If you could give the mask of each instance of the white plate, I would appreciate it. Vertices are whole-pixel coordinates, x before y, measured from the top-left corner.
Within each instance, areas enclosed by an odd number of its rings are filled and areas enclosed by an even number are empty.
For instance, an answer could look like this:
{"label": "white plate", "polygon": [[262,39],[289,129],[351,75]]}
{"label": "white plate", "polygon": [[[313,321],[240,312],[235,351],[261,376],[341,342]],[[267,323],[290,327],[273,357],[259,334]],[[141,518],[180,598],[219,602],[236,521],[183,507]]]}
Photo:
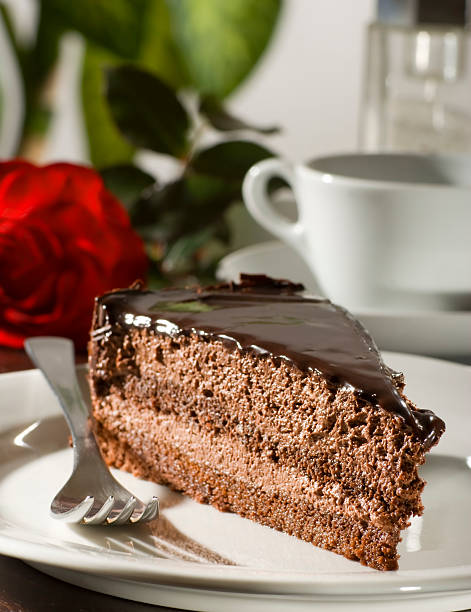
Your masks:
{"label": "white plate", "polygon": [[[471,357],[471,311],[407,311],[403,312],[363,309],[352,313],[359,318],[382,349],[386,350],[438,356]],[[262,273],[275,277],[284,278],[303,283],[309,293],[321,294],[314,278],[307,265],[297,253],[279,241],[269,241],[235,251],[221,260],[216,274],[220,280],[239,280],[239,273]]]}
{"label": "white plate", "polygon": [[96,590],[146,602],[200,610],[236,610],[245,605],[251,610],[281,610],[342,609],[342,602],[349,601],[349,611],[371,605],[378,609],[397,609],[398,599],[414,611],[426,601],[426,610],[462,609],[471,606],[471,452],[469,400],[471,393],[471,367],[407,355],[386,354],[386,363],[405,372],[409,397],[423,407],[432,408],[445,419],[448,429],[423,470],[428,483],[424,493],[425,516],[414,520],[402,541],[399,572],[377,572],[301,541],[232,514],[222,513],[151,483],[140,481],[125,473],[116,473],[122,482],[143,499],[156,492],[162,500],[162,518],[148,525],[118,528],[70,526],[49,517],[48,504],[71,470],[72,460],[66,427],[51,393],[37,370],[0,375],[0,552],[27,560],[53,575]]}

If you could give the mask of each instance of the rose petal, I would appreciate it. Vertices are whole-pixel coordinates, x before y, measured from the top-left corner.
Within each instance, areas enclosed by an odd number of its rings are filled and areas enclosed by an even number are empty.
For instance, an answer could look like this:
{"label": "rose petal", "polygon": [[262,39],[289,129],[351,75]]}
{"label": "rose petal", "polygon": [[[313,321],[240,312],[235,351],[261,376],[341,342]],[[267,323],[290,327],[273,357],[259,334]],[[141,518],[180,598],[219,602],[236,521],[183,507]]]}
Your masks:
{"label": "rose petal", "polygon": [[71,337],[82,347],[86,345],[95,296],[114,288],[128,286],[137,278],[144,278],[147,268],[147,260],[142,242],[132,228],[127,213],[116,198],[106,190],[100,176],[92,169],[71,164],[54,164],[40,168],[24,162],[0,163],[0,342],[9,346],[21,346],[24,337],[41,334],[56,334]]}

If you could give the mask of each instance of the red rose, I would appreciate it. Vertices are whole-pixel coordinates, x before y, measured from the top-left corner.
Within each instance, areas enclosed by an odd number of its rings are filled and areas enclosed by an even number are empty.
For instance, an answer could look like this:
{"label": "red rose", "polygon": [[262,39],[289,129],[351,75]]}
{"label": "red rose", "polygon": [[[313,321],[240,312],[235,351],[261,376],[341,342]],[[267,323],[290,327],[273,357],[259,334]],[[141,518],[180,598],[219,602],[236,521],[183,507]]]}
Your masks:
{"label": "red rose", "polygon": [[146,275],[147,261],[142,242],[131,226],[127,213],[117,199],[106,189],[100,176],[92,169],[71,164],[59,163],[38,167],[23,161],[0,162],[0,344],[17,348],[22,347],[25,338],[36,335],[60,335],[72,338],[80,348],[85,346],[90,328],[94,297],[113,288],[125,287]]}

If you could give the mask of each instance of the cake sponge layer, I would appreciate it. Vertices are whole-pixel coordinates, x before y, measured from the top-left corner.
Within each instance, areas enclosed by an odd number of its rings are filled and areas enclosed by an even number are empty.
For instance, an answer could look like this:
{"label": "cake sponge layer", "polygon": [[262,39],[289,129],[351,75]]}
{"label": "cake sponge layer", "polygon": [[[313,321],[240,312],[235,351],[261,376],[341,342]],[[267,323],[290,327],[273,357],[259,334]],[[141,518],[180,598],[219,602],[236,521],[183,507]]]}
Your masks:
{"label": "cake sponge layer", "polygon": [[132,329],[124,334],[113,334],[94,341],[91,346],[92,393],[97,436],[108,463],[129,470],[139,476],[163,483],[202,501],[281,530],[375,568],[386,570],[397,568],[397,543],[412,514],[421,514],[420,493],[424,485],[416,469],[424,460],[424,447],[400,417],[360,397],[350,386],[338,384],[317,372],[305,372],[282,359],[242,350],[221,339],[212,339],[196,333],[169,335],[146,329]]}

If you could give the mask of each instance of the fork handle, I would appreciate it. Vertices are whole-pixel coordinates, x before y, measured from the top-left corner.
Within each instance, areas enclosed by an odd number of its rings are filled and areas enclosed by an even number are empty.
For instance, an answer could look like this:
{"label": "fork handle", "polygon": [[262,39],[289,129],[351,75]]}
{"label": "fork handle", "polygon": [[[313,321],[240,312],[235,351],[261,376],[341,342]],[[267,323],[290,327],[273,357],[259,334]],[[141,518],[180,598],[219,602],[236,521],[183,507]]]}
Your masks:
{"label": "fork handle", "polygon": [[89,411],[83,399],[79,386],[75,370],[74,345],[70,339],[56,337],[36,337],[25,340],[25,350],[35,365],[41,370],[52,389],[58,398],[72,436],[73,442],[75,447],[90,437],[91,432],[89,422]]}

